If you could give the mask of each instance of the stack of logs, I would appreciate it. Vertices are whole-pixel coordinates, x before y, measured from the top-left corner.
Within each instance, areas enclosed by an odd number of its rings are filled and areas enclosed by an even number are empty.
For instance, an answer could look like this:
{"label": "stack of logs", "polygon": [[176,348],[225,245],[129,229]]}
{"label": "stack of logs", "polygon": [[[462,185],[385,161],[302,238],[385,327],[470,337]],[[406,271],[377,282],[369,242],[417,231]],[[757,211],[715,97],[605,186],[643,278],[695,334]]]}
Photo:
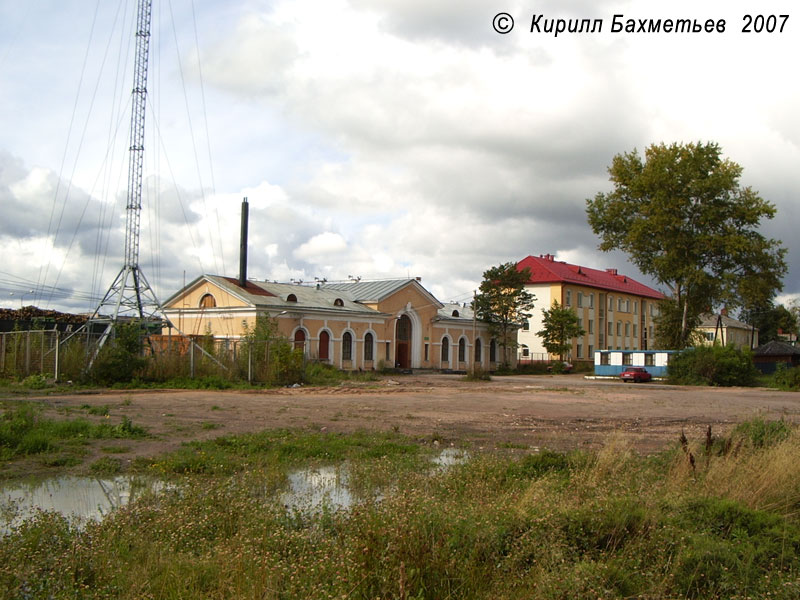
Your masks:
{"label": "stack of logs", "polygon": [[0,308],[0,321],[8,321],[30,323],[36,321],[40,321],[54,323],[84,324],[88,318],[86,315],[79,315],[67,313],[63,313],[58,311],[38,308],[34,306],[28,306],[18,309],[10,309]]}

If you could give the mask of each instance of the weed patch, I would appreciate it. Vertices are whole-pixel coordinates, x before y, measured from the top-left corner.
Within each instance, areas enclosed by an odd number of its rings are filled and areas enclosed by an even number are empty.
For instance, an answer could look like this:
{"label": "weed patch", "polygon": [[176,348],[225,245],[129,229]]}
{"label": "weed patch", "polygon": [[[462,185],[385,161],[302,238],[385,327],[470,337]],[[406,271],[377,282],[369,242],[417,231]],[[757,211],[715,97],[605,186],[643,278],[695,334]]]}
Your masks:
{"label": "weed patch", "polygon": [[103,457],[94,462],[90,466],[90,472],[96,475],[105,475],[105,476],[118,474],[122,468],[121,462],[117,459],[109,457]]}
{"label": "weed patch", "polygon": [[279,430],[235,436],[223,436],[212,440],[186,443],[177,451],[153,461],[152,467],[164,473],[193,474],[230,474],[267,466],[300,464],[304,462],[339,462],[350,459],[354,459],[415,456],[419,447],[396,434],[378,434],[356,433],[347,436],[314,432],[294,432]]}
{"label": "weed patch", "polygon": [[6,408],[0,419],[0,459],[7,460],[19,457],[54,452],[62,448],[65,443],[76,443],[80,444],[93,439],[136,438],[144,437],[148,434],[144,428],[134,425],[128,417],[123,417],[121,423],[113,424],[109,422],[95,423],[86,419],[55,420],[42,417],[40,409],[31,403],[20,403],[16,407]]}
{"label": "weed patch", "polygon": [[731,437],[736,438],[740,437],[744,439],[756,448],[762,448],[772,446],[784,441],[788,438],[793,428],[785,420],[769,421],[759,417],[742,423],[736,426]]}

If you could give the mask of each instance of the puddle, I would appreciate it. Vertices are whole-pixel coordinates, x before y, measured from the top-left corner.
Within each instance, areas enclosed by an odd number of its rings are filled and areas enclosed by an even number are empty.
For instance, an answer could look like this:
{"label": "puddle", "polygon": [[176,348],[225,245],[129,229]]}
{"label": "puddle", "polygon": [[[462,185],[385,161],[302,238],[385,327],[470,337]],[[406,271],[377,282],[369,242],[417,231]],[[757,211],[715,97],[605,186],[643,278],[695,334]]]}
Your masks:
{"label": "puddle", "polygon": [[[112,478],[97,478],[65,476],[25,483],[15,482],[0,486],[0,534],[7,533],[19,525],[23,520],[32,516],[39,510],[54,511],[73,519],[78,523],[90,520],[100,520],[115,509],[128,504],[147,492],[160,492],[171,486],[163,481],[136,477],[120,476]],[[288,489],[278,494],[277,499],[289,511],[315,513],[324,509],[346,510],[352,507],[357,500],[349,485],[349,472],[346,464],[338,466],[324,466],[293,471],[288,474]],[[445,448],[431,460],[435,471],[441,471],[466,462],[470,457],[467,451],[455,448]],[[375,497],[379,502],[382,497],[380,490],[375,490]]]}
{"label": "puddle", "polygon": [[335,510],[350,508],[355,501],[349,489],[349,478],[346,466],[323,466],[316,468],[293,471],[288,475],[289,489],[280,494],[280,501],[289,511],[316,512],[325,507]]}
{"label": "puddle", "polygon": [[[339,466],[325,466],[309,469],[302,469],[291,472],[288,476],[289,489],[280,494],[279,500],[288,510],[309,513],[318,512],[324,508],[335,510],[346,510],[352,507],[357,501],[350,489],[347,464]],[[470,457],[467,451],[455,448],[445,448],[431,460],[435,471],[441,471],[466,462]],[[384,496],[379,490],[375,490],[374,498],[379,501]]]}
{"label": "puddle", "polygon": [[13,482],[0,486],[0,532],[7,533],[19,525],[23,520],[32,516],[39,510],[54,511],[80,522],[88,520],[99,520],[114,510],[129,503],[146,492],[158,492],[168,487],[163,481],[121,476],[110,478],[98,478],[66,476],[30,482]]}
{"label": "puddle", "polygon": [[466,463],[469,459],[469,453],[464,450],[456,448],[446,448],[441,451],[439,455],[433,458],[432,461],[437,468],[442,469],[446,469],[450,467]]}

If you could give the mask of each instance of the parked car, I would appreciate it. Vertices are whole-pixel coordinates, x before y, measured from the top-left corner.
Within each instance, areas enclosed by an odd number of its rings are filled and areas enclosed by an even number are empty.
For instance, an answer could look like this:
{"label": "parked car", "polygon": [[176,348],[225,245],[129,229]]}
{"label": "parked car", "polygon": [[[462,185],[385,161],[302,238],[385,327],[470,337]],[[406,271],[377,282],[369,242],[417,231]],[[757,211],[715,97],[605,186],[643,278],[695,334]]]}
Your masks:
{"label": "parked car", "polygon": [[623,382],[631,381],[636,382],[646,382],[651,381],[652,377],[648,371],[642,367],[629,367],[619,375]]}

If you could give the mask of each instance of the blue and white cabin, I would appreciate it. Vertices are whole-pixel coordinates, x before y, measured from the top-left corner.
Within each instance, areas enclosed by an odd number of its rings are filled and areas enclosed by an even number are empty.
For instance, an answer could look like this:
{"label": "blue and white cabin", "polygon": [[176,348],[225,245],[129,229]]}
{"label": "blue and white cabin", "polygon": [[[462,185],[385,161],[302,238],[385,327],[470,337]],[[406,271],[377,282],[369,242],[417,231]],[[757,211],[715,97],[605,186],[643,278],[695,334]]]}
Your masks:
{"label": "blue and white cabin", "polygon": [[598,376],[616,377],[627,368],[632,366],[645,368],[653,377],[666,377],[670,356],[677,353],[676,351],[660,350],[634,350],[630,351],[612,350],[599,350],[594,352],[594,373]]}

